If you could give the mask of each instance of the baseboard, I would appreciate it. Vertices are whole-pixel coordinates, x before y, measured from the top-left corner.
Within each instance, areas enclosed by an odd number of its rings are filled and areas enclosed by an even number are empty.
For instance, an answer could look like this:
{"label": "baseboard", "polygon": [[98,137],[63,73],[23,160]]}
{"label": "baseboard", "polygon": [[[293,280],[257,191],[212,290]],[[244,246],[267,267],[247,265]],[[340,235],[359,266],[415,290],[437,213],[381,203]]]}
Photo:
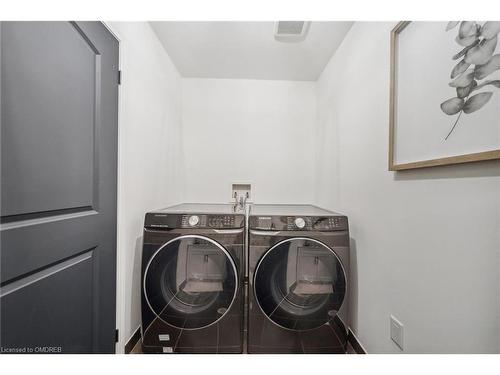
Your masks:
{"label": "baseboard", "polygon": [[125,345],[125,354],[130,354],[130,353],[135,346],[139,341],[141,338],[141,334],[140,327],[138,327],[129,339]]}
{"label": "baseboard", "polygon": [[367,354],[367,351],[365,350],[363,346],[350,328],[349,327],[348,334],[348,340],[352,347],[356,353],[357,354]]}

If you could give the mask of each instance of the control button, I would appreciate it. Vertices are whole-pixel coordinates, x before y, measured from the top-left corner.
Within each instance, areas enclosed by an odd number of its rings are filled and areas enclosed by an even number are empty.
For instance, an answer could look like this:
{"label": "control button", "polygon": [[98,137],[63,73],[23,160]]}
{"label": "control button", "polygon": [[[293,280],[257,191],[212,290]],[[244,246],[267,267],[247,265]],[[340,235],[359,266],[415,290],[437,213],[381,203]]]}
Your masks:
{"label": "control button", "polygon": [[191,216],[190,215],[188,222],[190,226],[196,226],[199,222],[199,217],[195,215]]}
{"label": "control button", "polygon": [[299,217],[300,218],[296,218],[294,222],[296,227],[300,229],[303,229],[305,227],[305,223],[306,224],[304,219]]}

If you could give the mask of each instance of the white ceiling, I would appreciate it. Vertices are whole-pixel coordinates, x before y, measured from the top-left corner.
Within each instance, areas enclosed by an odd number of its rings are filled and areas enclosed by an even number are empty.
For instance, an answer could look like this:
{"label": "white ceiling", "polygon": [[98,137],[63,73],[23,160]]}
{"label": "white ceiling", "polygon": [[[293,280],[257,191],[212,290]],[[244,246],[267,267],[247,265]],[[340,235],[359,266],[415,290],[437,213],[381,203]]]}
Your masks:
{"label": "white ceiling", "polygon": [[184,77],[211,78],[229,78],[283,80],[316,81],[318,77],[352,25],[352,22],[335,22],[312,22],[305,40],[297,43],[289,43],[279,42],[274,39],[274,22],[151,22],[152,26],[180,73]]}

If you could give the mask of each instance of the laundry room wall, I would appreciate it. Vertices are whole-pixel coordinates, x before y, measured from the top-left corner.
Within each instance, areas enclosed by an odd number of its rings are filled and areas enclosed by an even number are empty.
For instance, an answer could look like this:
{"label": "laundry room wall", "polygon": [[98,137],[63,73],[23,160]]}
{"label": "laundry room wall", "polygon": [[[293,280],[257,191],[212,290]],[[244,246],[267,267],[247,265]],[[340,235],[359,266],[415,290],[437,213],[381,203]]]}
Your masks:
{"label": "laundry room wall", "polygon": [[317,204],[346,213],[349,217],[352,242],[353,311],[352,318],[353,330],[370,353],[399,353],[400,349],[390,340],[389,321],[391,313],[404,324],[404,345],[406,353],[455,353],[500,352],[500,278],[500,161],[495,161],[390,173],[387,168],[389,113],[389,39],[394,23],[355,23],[318,80],[318,138],[316,194]]}
{"label": "laundry room wall", "polygon": [[252,183],[252,201],[260,203],[312,203],[314,196],[314,156],[316,101],[315,82],[253,80],[235,79],[205,79],[187,78],[183,80],[182,110],[184,133],[184,147],[186,158],[186,200],[194,202],[227,202],[231,200],[231,183]]}
{"label": "laundry room wall", "polygon": [[120,38],[120,62],[122,73],[122,83],[119,93],[119,147],[118,170],[118,195],[117,326],[120,331],[116,352],[122,352],[127,341],[140,324],[140,273],[143,221],[145,212],[181,202],[184,188],[181,113],[181,77],[148,23],[144,22],[112,22],[107,25]]}

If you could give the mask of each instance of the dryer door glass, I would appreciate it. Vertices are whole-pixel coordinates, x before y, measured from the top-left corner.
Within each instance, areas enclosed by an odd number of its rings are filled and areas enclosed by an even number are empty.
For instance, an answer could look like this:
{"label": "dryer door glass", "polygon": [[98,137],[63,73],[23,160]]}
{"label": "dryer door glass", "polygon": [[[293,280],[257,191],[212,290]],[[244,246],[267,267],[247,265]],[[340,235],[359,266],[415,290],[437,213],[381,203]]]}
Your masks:
{"label": "dryer door glass", "polygon": [[182,329],[198,329],[206,327],[216,322],[224,316],[230,308],[235,298],[238,284],[235,262],[225,248],[213,240],[201,236],[189,235],[177,238],[167,243],[157,251],[146,268],[143,285],[145,298],[151,309],[159,319],[172,326]]}
{"label": "dryer door glass", "polygon": [[257,265],[254,277],[254,291],[256,299],[261,309],[270,320],[284,328],[300,331],[317,328],[333,319],[336,315],[344,300],[346,292],[346,277],[342,264],[334,251],[319,241],[303,238],[295,238],[280,242],[265,253]]}

